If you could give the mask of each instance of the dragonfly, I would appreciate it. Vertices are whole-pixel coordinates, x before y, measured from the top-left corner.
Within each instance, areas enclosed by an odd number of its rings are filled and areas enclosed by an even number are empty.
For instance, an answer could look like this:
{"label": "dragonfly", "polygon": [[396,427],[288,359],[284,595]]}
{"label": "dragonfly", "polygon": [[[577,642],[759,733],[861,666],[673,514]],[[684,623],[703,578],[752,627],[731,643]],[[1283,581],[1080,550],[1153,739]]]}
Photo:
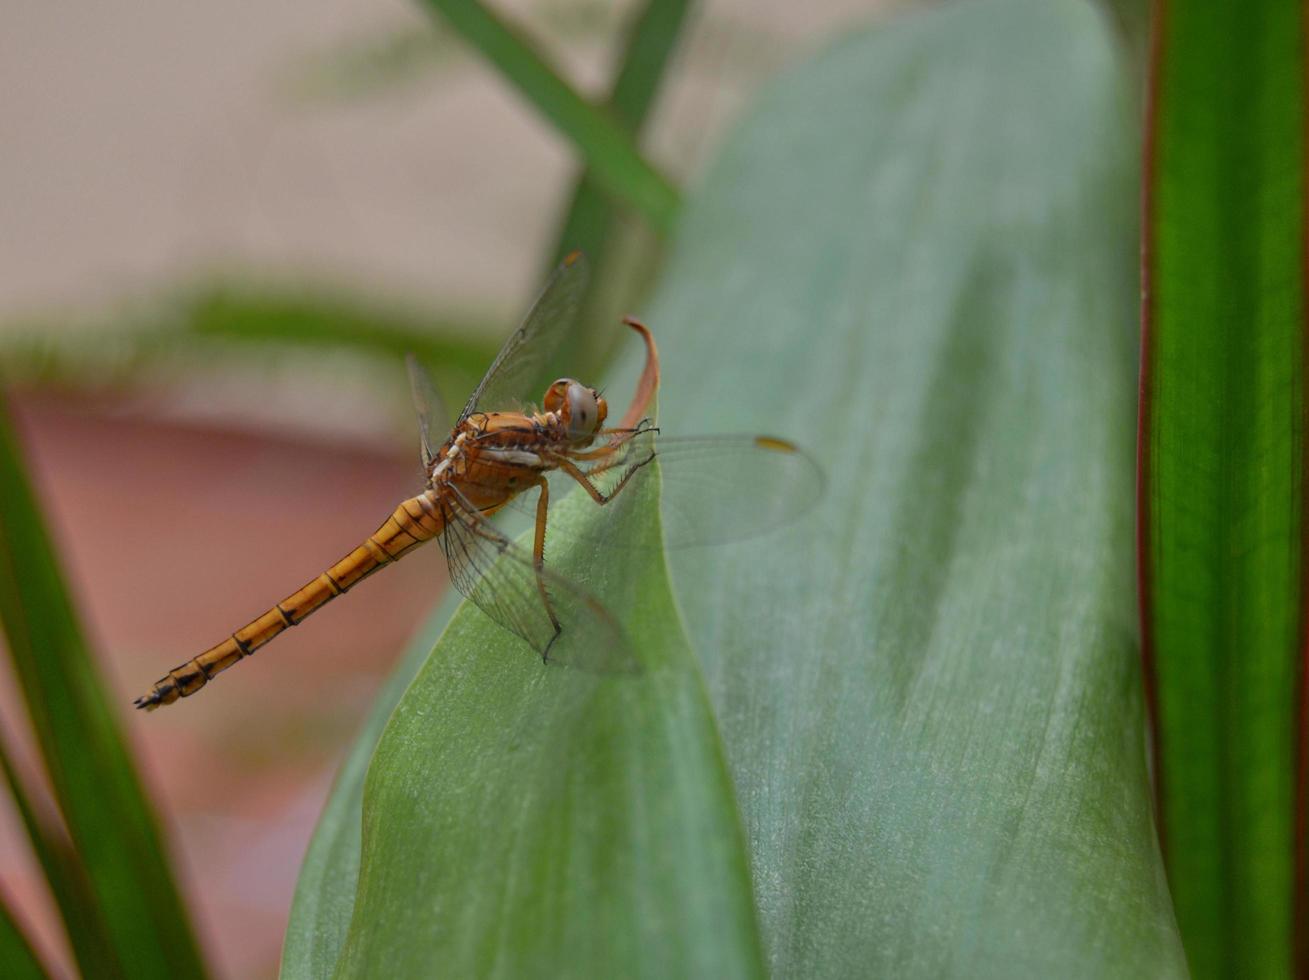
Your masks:
{"label": "dragonfly", "polygon": [[[408,359],[411,387],[419,417],[421,459],[426,479],[424,491],[402,502],[373,535],[314,579],[217,644],[163,675],[134,705],[148,712],[198,692],[215,678],[368,577],[431,540],[441,540],[452,584],[495,622],[517,636],[544,661],[587,670],[639,672],[641,665],[621,624],[590,591],[546,564],[545,547],[551,500],[565,486],[579,486],[598,507],[605,507],[659,466],[665,537],[657,546],[703,545],[747,537],[793,521],[821,492],[821,470],[796,443],[765,435],[666,437],[645,414],[659,387],[659,354],[650,329],[631,316],[622,320],[644,343],[645,364],[626,412],[612,427],[603,392],[571,378],[556,379],[545,391],[539,408],[519,403],[524,387],[543,375],[576,319],[588,278],[586,258],[576,251],[563,260],[516,331],[508,338],[442,443],[435,442],[434,405],[439,404],[429,378],[411,355]],[[517,543],[492,518],[533,492],[531,545]],[[602,527],[591,541],[601,557],[614,537]]]}

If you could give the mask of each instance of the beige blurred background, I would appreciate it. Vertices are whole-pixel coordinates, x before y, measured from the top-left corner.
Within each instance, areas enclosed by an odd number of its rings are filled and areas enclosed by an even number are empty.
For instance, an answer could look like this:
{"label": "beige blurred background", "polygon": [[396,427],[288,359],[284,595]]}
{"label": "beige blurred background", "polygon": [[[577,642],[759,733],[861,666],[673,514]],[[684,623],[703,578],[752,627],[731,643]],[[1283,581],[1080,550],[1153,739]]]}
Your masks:
{"label": "beige blurred background", "polygon": [[[438,551],[416,555],[327,609],[196,699],[148,716],[129,711],[130,699],[165,670],[214,642],[320,571],[372,531],[420,481],[402,369],[364,369],[348,357],[248,357],[180,372],[157,369],[104,390],[95,384],[98,359],[141,305],[205,278],[322,284],[421,311],[466,311],[506,333],[530,297],[554,239],[577,164],[570,148],[450,32],[409,2],[342,0],[212,4],[145,2],[71,7],[13,0],[0,33],[0,344],[41,342],[85,351],[80,376],[16,378],[9,399],[69,577],[164,821],[206,954],[220,977],[274,976],[299,863],[338,764],[387,668],[446,587]],[[812,4],[734,0],[695,7],[649,126],[648,154],[676,180],[692,187],[733,119],[761,83],[846,27],[867,21],[892,3],[833,0]],[[633,3],[516,0],[500,4],[588,94],[603,94]],[[8,804],[0,809],[0,879],[49,960],[71,972],[48,896]],[[22,741],[26,723],[7,676],[1,691],[7,737]]]}

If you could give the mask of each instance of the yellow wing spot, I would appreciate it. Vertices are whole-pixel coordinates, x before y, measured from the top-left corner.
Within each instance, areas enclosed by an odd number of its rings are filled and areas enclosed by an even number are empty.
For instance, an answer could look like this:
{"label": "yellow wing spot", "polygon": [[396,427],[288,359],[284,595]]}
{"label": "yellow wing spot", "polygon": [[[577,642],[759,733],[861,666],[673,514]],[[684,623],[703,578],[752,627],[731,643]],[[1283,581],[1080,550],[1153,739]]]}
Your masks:
{"label": "yellow wing spot", "polygon": [[798,452],[798,447],[794,444],[785,440],[768,436],[757,436],[754,443],[761,448],[780,452],[793,453]]}

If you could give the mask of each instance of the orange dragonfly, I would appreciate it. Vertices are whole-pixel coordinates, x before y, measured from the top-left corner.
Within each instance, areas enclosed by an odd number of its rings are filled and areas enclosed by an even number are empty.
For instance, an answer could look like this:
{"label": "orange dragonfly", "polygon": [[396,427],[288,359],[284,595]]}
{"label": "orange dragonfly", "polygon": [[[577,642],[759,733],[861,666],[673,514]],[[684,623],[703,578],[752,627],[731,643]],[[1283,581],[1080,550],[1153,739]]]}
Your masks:
{"label": "orange dragonfly", "polygon": [[[660,459],[666,544],[698,545],[748,536],[787,522],[817,498],[822,476],[811,458],[791,442],[766,436],[665,437],[644,414],[659,384],[658,352],[648,327],[631,318],[624,320],[643,340],[647,359],[632,402],[617,426],[607,427],[608,406],[601,392],[570,378],[557,379],[546,391],[540,411],[511,409],[525,385],[543,372],[574,320],[587,279],[586,260],[576,251],[563,261],[516,332],[510,336],[464,408],[448,438],[437,447],[431,442],[431,383],[411,356],[408,365],[420,422],[422,461],[427,478],[424,492],[402,502],[376,532],[321,575],[218,644],[167,673],[134,703],[147,712],[197,692],[214,678],[367,577],[435,537],[442,541],[453,585],[497,623],[522,638],[546,661],[599,670],[639,670],[621,626],[590,593],[544,563],[552,477],[581,486],[597,505],[606,505]],[[490,518],[521,493],[537,490],[531,549],[516,544]]]}

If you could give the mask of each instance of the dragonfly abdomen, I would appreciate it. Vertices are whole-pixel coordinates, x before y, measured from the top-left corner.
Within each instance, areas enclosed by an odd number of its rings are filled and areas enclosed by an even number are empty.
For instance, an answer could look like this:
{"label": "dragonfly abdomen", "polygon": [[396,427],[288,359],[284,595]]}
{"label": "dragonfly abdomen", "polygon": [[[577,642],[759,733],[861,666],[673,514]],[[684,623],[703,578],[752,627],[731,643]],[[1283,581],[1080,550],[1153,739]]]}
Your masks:
{"label": "dragonfly abdomen", "polygon": [[256,651],[289,627],[296,625],[337,596],[342,594],[369,575],[441,533],[445,526],[444,513],[431,490],[400,504],[384,524],[358,547],[306,585],[218,644],[171,671],[153,685],[151,691],[136,700],[136,707],[151,710],[195,693],[215,676]]}

